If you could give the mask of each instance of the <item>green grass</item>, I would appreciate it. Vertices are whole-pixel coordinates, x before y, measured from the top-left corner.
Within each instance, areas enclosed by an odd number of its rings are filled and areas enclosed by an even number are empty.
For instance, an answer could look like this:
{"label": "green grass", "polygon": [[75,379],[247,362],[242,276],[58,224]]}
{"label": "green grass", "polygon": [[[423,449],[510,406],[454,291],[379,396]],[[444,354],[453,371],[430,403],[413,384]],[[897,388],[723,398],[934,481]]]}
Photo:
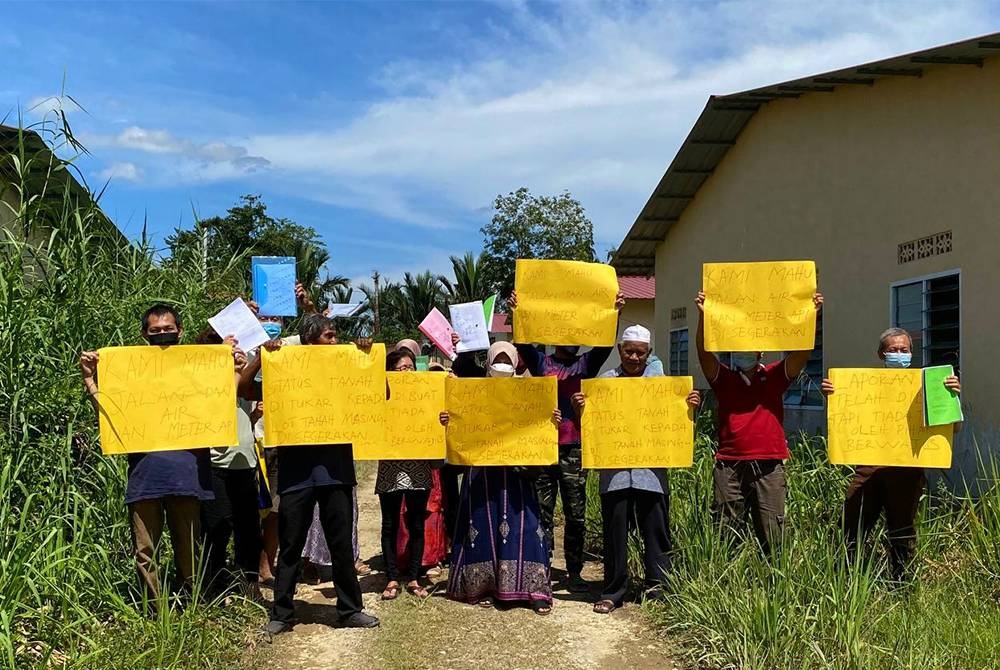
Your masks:
{"label": "green grass", "polygon": [[894,586],[888,581],[886,553],[879,540],[848,566],[838,522],[849,470],[827,464],[825,445],[821,438],[802,439],[792,449],[794,457],[787,467],[789,486],[787,533],[779,552],[769,561],[762,557],[752,538],[742,546],[728,547],[715,534],[710,520],[712,452],[708,426],[702,424],[695,467],[671,473],[671,514],[676,548],[675,571],[667,586],[670,594],[665,604],[646,604],[646,613],[678,642],[690,659],[709,667],[758,669],[793,668],[869,669],[922,668],[972,669],[994,667],[1000,648],[1000,585],[996,578],[997,540],[1000,536],[1000,492],[995,488],[976,501],[957,499],[943,492],[921,509],[915,580],[905,586]]}
{"label": "green grass", "polygon": [[163,597],[158,612],[139,596],[124,502],[125,460],[105,457],[98,452],[95,416],[85,396],[76,364],[80,350],[139,342],[139,316],[150,303],[163,299],[180,307],[190,337],[204,324],[206,317],[244,287],[213,280],[203,284],[194,268],[162,269],[147,244],[123,249],[100,234],[104,224],[94,205],[52,195],[68,167],[51,164],[21,147],[0,156],[7,192],[37,193],[41,183],[50,197],[24,197],[16,209],[0,203],[12,225],[0,232],[0,507],[0,667],[175,668],[236,667],[248,648],[250,623],[263,618],[259,609],[238,598],[205,603],[199,598],[183,609]]}

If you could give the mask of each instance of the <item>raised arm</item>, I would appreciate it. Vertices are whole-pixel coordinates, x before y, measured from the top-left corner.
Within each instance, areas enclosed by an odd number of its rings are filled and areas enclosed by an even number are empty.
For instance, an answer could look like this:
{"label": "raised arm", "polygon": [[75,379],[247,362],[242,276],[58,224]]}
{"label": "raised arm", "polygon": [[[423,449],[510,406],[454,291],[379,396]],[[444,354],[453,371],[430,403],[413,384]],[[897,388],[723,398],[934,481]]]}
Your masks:
{"label": "raised arm", "polygon": [[[784,364],[786,376],[789,380],[794,380],[802,373],[812,354],[812,349],[808,350],[790,352],[785,358]],[[817,313],[822,309],[823,303],[823,295],[818,292],[813,295],[813,301],[814,307]]]}
{"label": "raised arm", "polygon": [[[592,378],[597,376],[615,348],[613,345],[609,347],[594,347],[584,355],[587,360],[587,377]],[[615,305],[620,321],[620,314],[625,304],[625,300],[623,292],[619,291],[616,296]],[[615,332],[619,331],[617,322]]]}
{"label": "raised arm", "polygon": [[719,374],[720,364],[717,357],[712,353],[706,351],[704,341],[704,309],[705,295],[704,291],[699,291],[696,297],[695,302],[698,312],[698,323],[695,340],[699,362],[706,379],[710,382],[714,381]]}
{"label": "raised arm", "polygon": [[81,371],[84,385],[95,412],[98,413],[99,409],[97,397],[98,392],[97,373],[97,368],[99,360],[99,354],[95,351],[85,351],[81,353],[79,361]]}

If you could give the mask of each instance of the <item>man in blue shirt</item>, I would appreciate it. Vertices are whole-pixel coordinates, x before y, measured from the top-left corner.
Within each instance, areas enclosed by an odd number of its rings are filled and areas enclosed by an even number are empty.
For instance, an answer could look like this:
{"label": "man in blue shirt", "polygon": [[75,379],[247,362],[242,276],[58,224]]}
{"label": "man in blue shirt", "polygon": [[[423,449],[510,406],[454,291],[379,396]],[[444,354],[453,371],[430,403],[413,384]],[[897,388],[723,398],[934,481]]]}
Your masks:
{"label": "man in blue shirt", "polygon": [[[669,527],[669,493],[666,468],[634,468],[630,469],[604,469],[600,471],[600,487],[603,532],[604,580],[601,595],[594,607],[596,613],[607,614],[623,604],[628,584],[627,557],[628,533],[631,528],[638,528],[643,539],[646,587],[652,591],[657,590],[670,565],[671,537]],[[601,375],[601,377],[648,377],[663,376],[662,363],[651,364],[649,360],[651,349],[651,332],[641,325],[634,325],[624,330],[619,346],[620,366]],[[581,415],[587,401],[583,393],[575,393],[571,401],[576,412]],[[686,400],[694,409],[700,405],[700,394],[693,390]]]}
{"label": "man in blue shirt", "polygon": [[[128,507],[138,572],[149,601],[154,604],[160,592],[155,553],[163,533],[164,519],[169,528],[176,569],[183,588],[190,591],[195,573],[195,558],[198,553],[197,542],[201,535],[200,518],[200,501],[214,500],[208,449],[129,453],[125,501]],[[146,311],[141,321],[142,335],[149,345],[168,346],[179,344],[182,333],[180,316],[173,307],[157,303]],[[99,357],[95,350],[81,353],[80,366],[84,383],[95,409],[99,413],[97,369]]]}

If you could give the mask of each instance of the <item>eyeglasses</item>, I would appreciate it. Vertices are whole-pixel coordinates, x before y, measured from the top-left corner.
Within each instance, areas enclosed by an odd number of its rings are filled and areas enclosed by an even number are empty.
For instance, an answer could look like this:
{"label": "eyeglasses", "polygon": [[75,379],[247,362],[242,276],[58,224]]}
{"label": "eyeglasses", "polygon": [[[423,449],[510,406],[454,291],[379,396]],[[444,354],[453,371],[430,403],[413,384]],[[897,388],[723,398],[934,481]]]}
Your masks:
{"label": "eyeglasses", "polygon": [[416,370],[415,366],[411,365],[403,365],[405,366],[395,368],[395,371],[416,371]]}

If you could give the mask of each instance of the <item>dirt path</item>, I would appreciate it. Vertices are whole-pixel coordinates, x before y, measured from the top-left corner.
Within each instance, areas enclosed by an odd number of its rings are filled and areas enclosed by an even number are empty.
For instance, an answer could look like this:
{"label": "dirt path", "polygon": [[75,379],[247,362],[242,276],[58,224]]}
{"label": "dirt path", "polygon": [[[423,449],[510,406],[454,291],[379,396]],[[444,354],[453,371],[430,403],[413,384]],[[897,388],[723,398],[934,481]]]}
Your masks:
{"label": "dirt path", "polygon": [[[385,576],[374,573],[362,579],[365,609],[382,620],[379,630],[345,630],[329,627],[334,616],[332,583],[299,587],[296,606],[301,622],[293,631],[276,639],[270,651],[268,664],[278,670],[304,670],[334,668],[458,670],[471,667],[504,670],[568,668],[576,670],[610,670],[623,667],[644,670],[680,668],[684,666],[669,654],[668,644],[646,626],[634,605],[604,617],[591,612],[593,596],[557,590],[552,615],[543,618],[526,609],[501,611],[454,603],[443,598],[447,575],[438,578],[433,596],[422,602],[405,594],[394,602],[382,602],[380,596]],[[372,471],[359,488],[359,530],[362,559],[368,561],[380,555],[379,538],[380,515]],[[601,566],[589,562],[583,576],[596,586],[601,577]],[[556,574],[564,574],[560,549],[553,566]]]}

